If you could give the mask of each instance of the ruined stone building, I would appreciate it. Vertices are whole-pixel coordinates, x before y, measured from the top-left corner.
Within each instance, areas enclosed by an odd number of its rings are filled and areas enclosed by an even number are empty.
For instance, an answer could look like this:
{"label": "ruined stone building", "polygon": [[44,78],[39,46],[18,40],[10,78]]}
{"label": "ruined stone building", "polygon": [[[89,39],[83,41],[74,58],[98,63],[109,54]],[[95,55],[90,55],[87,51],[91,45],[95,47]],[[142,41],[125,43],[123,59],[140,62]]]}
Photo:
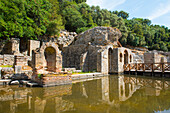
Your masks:
{"label": "ruined stone building", "polygon": [[0,65],[12,65],[15,69],[15,73],[19,73],[31,72],[33,69],[39,73],[49,73],[61,72],[62,68],[76,68],[77,70],[88,71],[95,71],[100,72],[104,74],[113,73],[122,73],[124,70],[123,65],[129,63],[133,63],[133,56],[130,49],[122,47],[118,40],[121,36],[121,32],[117,28],[105,27],[96,27],[86,31],[77,36],[76,33],[63,31],[60,36],[57,40],[52,39],[49,41],[42,39],[41,41],[29,40],[28,42],[24,42],[24,41],[16,38],[12,38],[11,40],[6,43],[1,43],[0,52]]}
{"label": "ruined stone building", "polygon": [[118,40],[121,36],[121,32],[118,29],[109,27],[96,27],[94,28],[86,31],[80,34],[74,42],[70,46],[66,47],[63,48],[63,66],[64,68],[69,67],[73,67],[80,70],[80,69],[84,71],[95,71],[100,72],[105,74],[112,73],[121,73],[124,71],[123,66],[125,64],[134,62],[133,61],[133,57],[131,52],[130,49],[122,47]]}

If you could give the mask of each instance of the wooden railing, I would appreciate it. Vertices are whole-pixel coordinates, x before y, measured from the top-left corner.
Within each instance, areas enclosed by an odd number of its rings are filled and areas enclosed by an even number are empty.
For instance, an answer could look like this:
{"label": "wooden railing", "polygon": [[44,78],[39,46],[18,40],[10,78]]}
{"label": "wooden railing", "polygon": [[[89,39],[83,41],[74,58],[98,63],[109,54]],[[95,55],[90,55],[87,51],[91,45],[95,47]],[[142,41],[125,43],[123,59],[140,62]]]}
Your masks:
{"label": "wooden railing", "polygon": [[134,63],[130,64],[125,64],[124,67],[124,71],[139,71],[143,72],[141,71],[146,72],[163,72],[161,73],[168,72],[169,71],[170,73],[170,63],[137,63],[133,64]]}

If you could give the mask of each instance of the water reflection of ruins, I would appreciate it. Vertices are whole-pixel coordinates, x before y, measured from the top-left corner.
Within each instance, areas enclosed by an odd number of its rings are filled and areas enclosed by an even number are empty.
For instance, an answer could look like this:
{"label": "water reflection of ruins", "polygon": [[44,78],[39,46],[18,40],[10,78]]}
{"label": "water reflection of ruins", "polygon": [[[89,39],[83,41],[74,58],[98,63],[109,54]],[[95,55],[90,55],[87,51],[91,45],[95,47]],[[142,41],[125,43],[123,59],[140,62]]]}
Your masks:
{"label": "water reflection of ruins", "polygon": [[72,85],[67,85],[54,87],[42,88],[19,88],[15,86],[9,87],[0,87],[0,108],[2,112],[6,113],[10,112],[11,113],[22,112],[28,113],[26,112],[37,113],[43,113],[50,112],[48,113],[71,112],[97,112],[95,113],[104,112],[110,113],[117,112],[144,112],[149,113],[155,111],[161,111],[170,109],[170,80],[160,79],[130,77],[126,77],[122,75],[123,76],[116,76],[104,77],[99,79],[83,82],[79,82]]}

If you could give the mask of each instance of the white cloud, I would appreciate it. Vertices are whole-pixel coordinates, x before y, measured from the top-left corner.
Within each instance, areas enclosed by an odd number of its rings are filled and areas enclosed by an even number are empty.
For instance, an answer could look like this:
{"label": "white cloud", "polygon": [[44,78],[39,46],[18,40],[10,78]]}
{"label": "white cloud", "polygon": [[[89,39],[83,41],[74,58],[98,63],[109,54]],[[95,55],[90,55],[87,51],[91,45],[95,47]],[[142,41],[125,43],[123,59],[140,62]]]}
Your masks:
{"label": "white cloud", "polygon": [[87,0],[87,4],[97,6],[97,5],[101,7],[102,8],[108,9],[109,10],[113,9],[117,6],[121,5],[121,4],[125,3],[126,0]]}
{"label": "white cloud", "polygon": [[158,9],[155,9],[149,17],[150,20],[152,20],[164,15],[170,12],[170,2],[166,3],[163,3],[165,4],[160,3],[157,8]]}

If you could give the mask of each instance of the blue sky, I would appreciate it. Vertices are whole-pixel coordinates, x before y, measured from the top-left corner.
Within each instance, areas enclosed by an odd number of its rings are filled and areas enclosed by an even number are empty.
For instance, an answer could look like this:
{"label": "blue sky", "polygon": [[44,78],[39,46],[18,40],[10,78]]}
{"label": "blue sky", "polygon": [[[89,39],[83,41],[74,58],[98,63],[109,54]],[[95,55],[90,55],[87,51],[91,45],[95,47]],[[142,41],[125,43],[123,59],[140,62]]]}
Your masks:
{"label": "blue sky", "polygon": [[129,19],[135,17],[143,18],[147,18],[151,20],[153,25],[154,24],[163,25],[169,28],[170,28],[170,0],[87,0],[87,4],[91,5],[90,6],[94,5],[97,6],[97,5],[101,7],[102,8],[107,9],[113,11],[118,10],[118,11],[122,10],[128,12],[129,14]]}

